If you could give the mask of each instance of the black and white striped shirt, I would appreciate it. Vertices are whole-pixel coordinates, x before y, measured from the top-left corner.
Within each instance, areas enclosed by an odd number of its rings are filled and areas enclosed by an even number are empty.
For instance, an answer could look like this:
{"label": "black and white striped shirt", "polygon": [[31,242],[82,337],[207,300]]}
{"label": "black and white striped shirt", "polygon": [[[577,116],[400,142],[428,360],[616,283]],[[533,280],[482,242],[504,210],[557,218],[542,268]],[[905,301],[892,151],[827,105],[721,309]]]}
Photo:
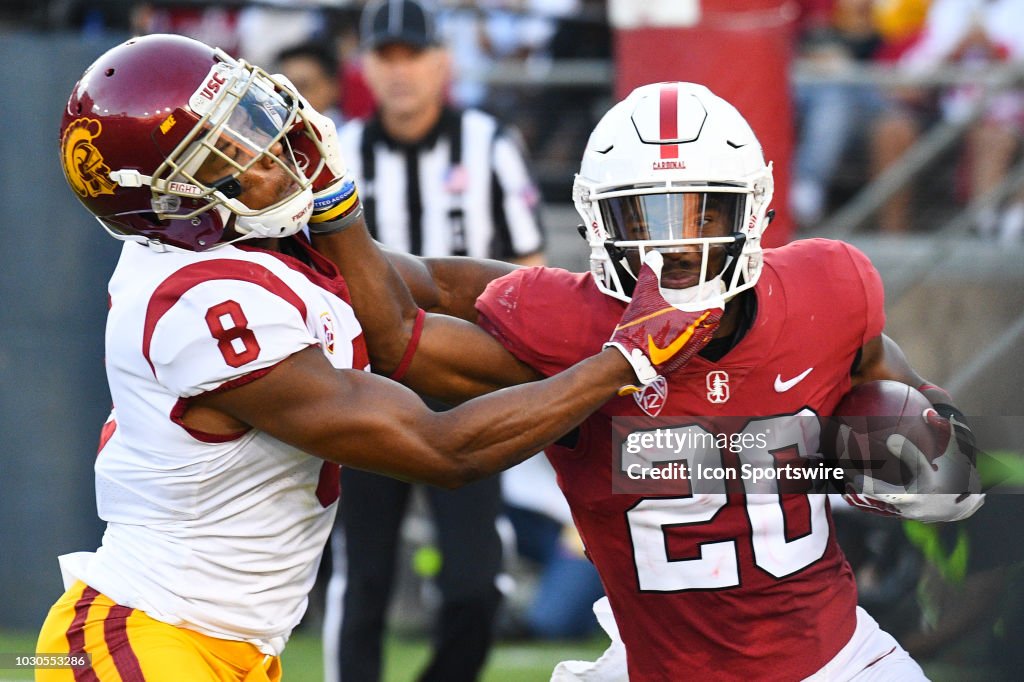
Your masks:
{"label": "black and white striped shirt", "polygon": [[501,126],[495,118],[481,111],[445,108],[437,125],[423,140],[413,145],[399,143],[388,136],[378,118],[350,121],[339,132],[341,150],[356,180],[372,235],[390,248],[426,256],[462,255],[509,260],[536,254],[544,248],[544,236],[538,217],[540,195],[530,174],[516,134]]}

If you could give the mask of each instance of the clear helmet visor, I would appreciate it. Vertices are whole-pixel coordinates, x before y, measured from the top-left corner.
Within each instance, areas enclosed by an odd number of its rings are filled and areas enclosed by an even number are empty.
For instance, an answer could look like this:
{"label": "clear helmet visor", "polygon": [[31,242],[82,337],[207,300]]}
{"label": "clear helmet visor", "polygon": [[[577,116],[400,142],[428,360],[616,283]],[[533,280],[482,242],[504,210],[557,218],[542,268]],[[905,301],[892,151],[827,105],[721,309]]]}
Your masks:
{"label": "clear helmet visor", "polygon": [[656,249],[665,255],[661,281],[663,296],[672,304],[683,309],[697,310],[713,306],[723,305],[726,292],[735,284],[727,271],[736,251],[733,247],[745,223],[748,194],[736,192],[697,192],[618,195],[598,200],[602,222],[614,245],[612,252],[619,254],[619,265],[634,281],[648,250]]}
{"label": "clear helmet visor", "polygon": [[[190,98],[188,111],[179,109],[175,114],[195,121],[188,135],[178,141],[155,176],[153,203],[154,210],[165,216],[191,217],[215,207],[226,222],[230,213],[238,217],[234,225],[237,232],[256,236],[286,236],[302,228],[312,209],[311,180],[323,165],[323,161],[311,169],[308,154],[297,153],[293,145],[293,137],[316,139],[303,117],[299,100],[293,92],[257,67],[235,61],[224,55],[224,61],[214,65],[205,81]],[[238,178],[266,159],[275,166],[273,185],[277,188],[271,197],[260,196],[258,205],[237,198],[246,190]]]}
{"label": "clear helmet visor", "polygon": [[303,184],[306,180],[287,137],[300,120],[297,101],[285,93],[264,73],[243,63],[216,65],[211,72],[210,81],[223,81],[225,92],[210,100],[206,97],[208,86],[201,87],[190,100],[190,108],[202,118],[196,135],[181,156],[178,168],[195,183],[221,190],[229,200],[234,198],[229,181],[245,172],[263,157],[273,160],[295,182]]}
{"label": "clear helmet visor", "polygon": [[598,204],[605,229],[614,241],[675,241],[727,237],[741,230],[744,224],[747,194],[732,192],[676,192],[652,194],[634,194],[598,200]]}

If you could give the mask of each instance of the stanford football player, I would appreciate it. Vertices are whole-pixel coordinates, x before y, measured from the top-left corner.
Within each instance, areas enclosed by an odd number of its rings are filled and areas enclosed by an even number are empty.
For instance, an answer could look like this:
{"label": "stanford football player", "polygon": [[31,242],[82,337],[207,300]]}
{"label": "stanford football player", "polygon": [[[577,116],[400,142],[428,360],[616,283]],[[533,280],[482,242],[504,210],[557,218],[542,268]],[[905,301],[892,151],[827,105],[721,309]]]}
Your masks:
{"label": "stanford football player", "polygon": [[[641,86],[605,114],[590,136],[572,194],[591,253],[589,274],[458,259],[420,260],[380,253],[360,227],[313,241],[356,285],[353,304],[370,340],[392,338],[395,349],[412,333],[414,307],[398,304],[382,274],[392,260],[422,307],[458,315],[483,327],[538,379],[554,374],[598,350],[637,295],[637,275],[651,252],[661,255],[660,283],[666,300],[680,309],[721,318],[708,343],[663,378],[610,401],[547,451],[590,557],[601,575],[621,638],[598,664],[560,667],[556,679],[625,679],[615,653],[628,652],[628,679],[634,682],[686,679],[850,679],[869,667],[882,679],[924,679],[919,666],[858,605],[853,575],[837,543],[826,495],[798,494],[728,476],[693,489],[684,481],[647,493],[614,493],[626,461],[614,444],[615,419],[659,416],[679,436],[703,436],[715,419],[729,419],[733,436],[750,436],[745,450],[704,444],[678,455],[692,470],[696,463],[733,471],[752,464],[769,467],[783,456],[812,457],[819,449],[818,417],[829,415],[852,386],[885,378],[919,388],[934,406],[933,428],[948,432],[952,423],[963,438],[947,438],[949,451],[929,458],[930,467],[972,472],[967,426],[945,391],[926,384],[884,332],[883,291],[878,273],[861,251],[843,242],[812,238],[775,249],[761,249],[761,237],[770,220],[774,177],[753,131],[735,108],[700,85],[671,82]],[[867,506],[908,518],[935,520],[967,517],[983,502],[974,477],[933,476],[935,496],[876,486],[851,491]],[[405,375],[411,386],[456,401],[478,394],[485,382],[461,365],[474,349],[421,344]],[[505,387],[519,380],[489,373],[487,383]],[[437,357],[447,358],[447,372],[437,373]],[[907,441],[892,440],[892,448],[902,454]]]}

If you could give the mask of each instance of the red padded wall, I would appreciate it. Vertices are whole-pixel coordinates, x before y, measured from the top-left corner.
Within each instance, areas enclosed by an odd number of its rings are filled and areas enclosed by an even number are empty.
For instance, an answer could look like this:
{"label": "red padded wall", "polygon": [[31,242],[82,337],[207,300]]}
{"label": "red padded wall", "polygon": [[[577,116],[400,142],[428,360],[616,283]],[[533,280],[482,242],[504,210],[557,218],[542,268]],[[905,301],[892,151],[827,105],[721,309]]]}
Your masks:
{"label": "red padded wall", "polygon": [[767,159],[774,162],[775,193],[772,205],[776,210],[776,219],[765,235],[764,246],[780,245],[790,240],[792,231],[788,208],[791,157],[794,143],[793,119],[788,74],[797,16],[796,3],[786,0],[701,0],[700,21],[694,27],[658,27],[616,28],[613,33],[616,68],[616,96],[621,99],[637,86],[656,81],[679,80],[701,83],[736,106],[749,122],[762,144]]}

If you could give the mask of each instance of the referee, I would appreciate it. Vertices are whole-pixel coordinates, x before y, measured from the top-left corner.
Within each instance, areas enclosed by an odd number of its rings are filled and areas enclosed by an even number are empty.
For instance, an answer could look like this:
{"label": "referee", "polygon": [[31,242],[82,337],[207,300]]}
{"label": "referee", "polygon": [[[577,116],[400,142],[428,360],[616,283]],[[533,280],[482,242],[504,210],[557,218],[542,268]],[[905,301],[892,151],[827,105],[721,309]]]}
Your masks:
{"label": "referee", "polygon": [[[468,255],[541,265],[544,240],[537,214],[539,194],[529,172],[517,134],[481,110],[460,110],[446,103],[451,71],[450,55],[440,42],[432,12],[415,0],[374,0],[363,10],[360,27],[365,78],[378,106],[372,119],[351,121],[340,130],[341,151],[357,181],[370,232],[387,247],[426,256]],[[324,634],[326,679],[347,682],[378,682],[381,678],[381,644],[394,580],[399,534],[413,487],[396,480],[344,467],[338,529],[334,537],[334,571],[329,584]],[[454,491],[425,488],[443,561],[437,579],[442,601],[433,634],[433,656],[419,679],[423,682],[470,682],[477,679],[489,653],[501,594],[495,583],[502,569],[501,544],[495,523],[502,509],[500,478],[493,477]],[[345,556],[344,545],[359,549]]]}
{"label": "referee", "polygon": [[341,130],[341,147],[356,177],[370,230],[379,241],[394,249],[431,257],[455,255],[500,259],[529,264],[540,264],[544,237],[536,215],[540,197],[528,169],[518,134],[486,113],[473,109],[461,110],[446,104],[451,72],[450,54],[438,41],[433,16],[417,1],[376,1],[366,7],[361,22],[365,77],[377,103],[377,113],[367,121],[355,121]]}

